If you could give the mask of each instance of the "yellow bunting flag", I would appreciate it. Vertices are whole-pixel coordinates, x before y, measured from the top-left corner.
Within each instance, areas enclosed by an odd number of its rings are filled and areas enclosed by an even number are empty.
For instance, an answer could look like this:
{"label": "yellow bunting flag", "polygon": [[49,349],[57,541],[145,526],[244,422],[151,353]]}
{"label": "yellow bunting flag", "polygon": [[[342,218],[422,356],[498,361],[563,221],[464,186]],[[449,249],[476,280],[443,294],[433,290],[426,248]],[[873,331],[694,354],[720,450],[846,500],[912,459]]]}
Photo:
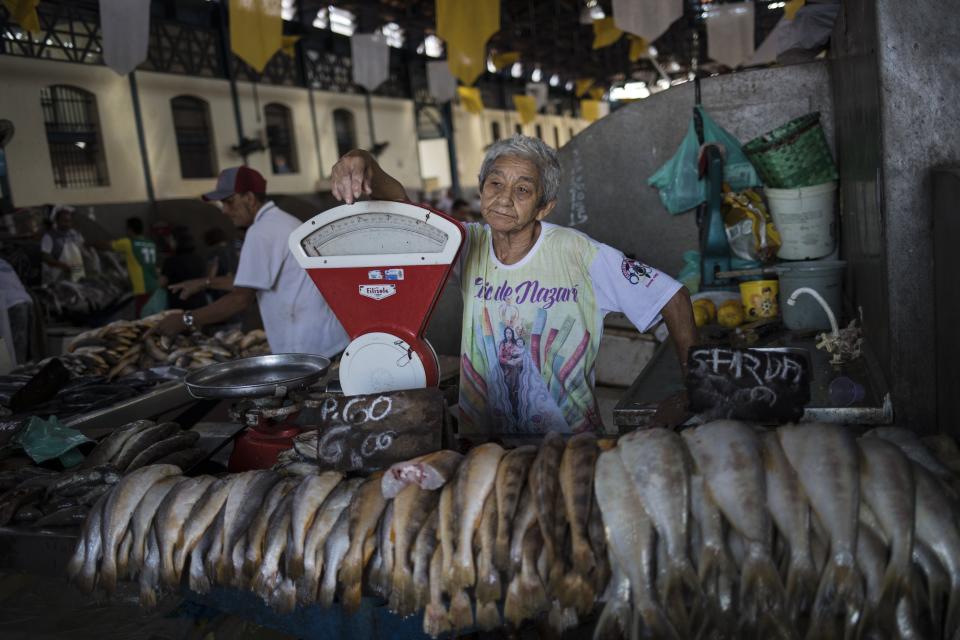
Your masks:
{"label": "yellow bunting flag", "polygon": [[497,71],[501,70],[512,65],[520,60],[520,53],[513,51],[511,52],[506,52],[495,55],[492,58],[492,62]]}
{"label": "yellow bunting flag", "polygon": [[593,87],[589,92],[589,94],[593,99],[598,101],[601,100],[606,91],[603,87]]}
{"label": "yellow bunting flag", "polygon": [[262,72],[269,61],[282,46],[281,0],[230,0],[229,9],[231,51],[258,72]]}
{"label": "yellow bunting flag", "polygon": [[500,29],[500,0],[436,0],[437,35],[446,42],[447,60],[451,73],[466,85],[472,85],[486,68],[485,46],[490,37]]}
{"label": "yellow bunting flag", "polygon": [[600,102],[596,100],[585,100],[580,100],[580,109],[582,118],[591,122],[597,120],[600,116]]}
{"label": "yellow bunting flag", "polygon": [[519,115],[519,119],[522,125],[528,124],[534,121],[537,113],[536,97],[527,95],[514,95],[513,98],[514,105]]}
{"label": "yellow bunting flag", "polygon": [[594,36],[593,49],[598,49],[612,45],[620,39],[624,32],[615,26],[613,17],[607,17],[599,20],[593,20],[593,26]]}
{"label": "yellow bunting flag", "polygon": [[40,33],[40,28],[39,21],[36,9],[39,4],[40,0],[3,0],[4,5],[10,14],[10,18],[24,30],[33,33]]}
{"label": "yellow bunting flag", "polygon": [[785,17],[789,20],[793,20],[798,10],[805,4],[805,0],[791,0],[785,4],[784,11]]}
{"label": "yellow bunting flag", "polygon": [[646,39],[639,36],[628,34],[628,38],[630,45],[628,57],[631,62],[635,62],[647,54],[649,48],[649,44]]}
{"label": "yellow bunting flag", "polygon": [[284,35],[282,38],[281,52],[286,55],[292,58],[296,56],[296,51],[295,46],[301,37],[298,35]]}
{"label": "yellow bunting flag", "polygon": [[590,78],[584,78],[582,79],[577,79],[575,83],[575,93],[577,97],[582,97],[586,93],[588,89],[593,86],[594,80]]}
{"label": "yellow bunting flag", "polygon": [[483,105],[481,95],[479,89],[471,87],[458,86],[458,94],[460,99],[460,103],[468,112],[476,114],[481,114],[483,110]]}

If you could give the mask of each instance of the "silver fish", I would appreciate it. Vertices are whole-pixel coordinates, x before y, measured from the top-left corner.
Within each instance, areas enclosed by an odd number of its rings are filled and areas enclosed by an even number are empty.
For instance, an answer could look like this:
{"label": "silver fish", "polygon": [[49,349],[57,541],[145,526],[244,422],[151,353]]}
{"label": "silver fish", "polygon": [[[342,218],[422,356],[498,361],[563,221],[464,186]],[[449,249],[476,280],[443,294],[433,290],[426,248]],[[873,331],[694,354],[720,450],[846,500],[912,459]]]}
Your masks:
{"label": "silver fish", "polygon": [[960,448],[950,435],[943,433],[933,435],[921,438],[922,443],[931,451],[940,463],[954,474],[960,474]]}
{"label": "silver fish", "polygon": [[381,515],[386,507],[386,501],[383,496],[380,487],[382,471],[368,477],[365,483],[358,489],[348,510],[350,545],[340,567],[339,579],[343,589],[342,604],[347,612],[357,611],[361,600],[363,570],[369,557],[365,556],[364,548],[368,538],[374,534]]}
{"label": "silver fish", "polygon": [[494,443],[486,443],[473,448],[466,457],[458,470],[454,493],[455,509],[458,516],[456,520],[456,544],[451,570],[450,581],[453,589],[462,589],[472,586],[476,581],[472,543],[473,537],[481,518],[484,502],[488,494],[493,490],[499,463],[505,452],[502,447]]}
{"label": "silver fish", "polygon": [[282,578],[279,571],[279,565],[281,557],[287,546],[289,529],[292,515],[292,509],[293,493],[288,493],[272,513],[266,535],[264,540],[262,560],[256,575],[251,583],[252,590],[268,601],[273,591],[279,584]]}
{"label": "silver fish", "polygon": [[103,519],[101,524],[103,539],[103,557],[100,569],[101,584],[109,593],[115,589],[117,578],[117,550],[125,534],[134,510],[152,486],[164,478],[180,474],[180,468],[170,465],[154,465],[139,469],[124,477],[114,488],[104,507]]}
{"label": "silver fish", "polygon": [[858,529],[859,493],[859,451],[855,439],[846,428],[835,425],[813,423],[800,426],[786,426],[779,429],[778,434],[782,448],[790,464],[794,469],[813,510],[829,534],[829,556],[828,563],[822,574],[814,606],[813,625],[811,632],[839,611],[844,614],[846,629],[856,628],[864,600],[863,581],[855,560]]}
{"label": "silver fish", "polygon": [[163,423],[147,427],[132,434],[126,441],[121,449],[110,462],[117,469],[126,470],[130,463],[143,451],[155,443],[170,437],[181,431],[180,425],[172,423]]}
{"label": "silver fish", "polygon": [[101,465],[110,463],[123,447],[130,437],[142,430],[157,424],[150,420],[138,420],[122,426],[113,431],[98,444],[80,464],[78,468],[88,469]]}
{"label": "silver fish", "polygon": [[[370,559],[367,563],[368,585],[373,592],[389,600],[392,592],[392,581],[394,554],[394,549],[392,529],[394,513],[394,501],[389,499],[381,516],[374,535],[367,540],[368,544],[373,547]],[[367,557],[366,552],[363,557]]]}
{"label": "silver fish", "polygon": [[189,555],[188,580],[190,587],[194,592],[204,594],[209,592],[213,583],[212,578],[215,574],[210,559],[213,555],[219,557],[221,551],[224,522],[224,512],[222,509],[212,525],[208,527]]}
{"label": "silver fish", "polygon": [[949,498],[945,494],[933,474],[920,464],[914,464],[914,475],[916,490],[916,510],[915,535],[917,540],[932,551],[948,574],[950,586],[943,637],[953,638],[960,629],[960,532],[957,527],[957,513]]}
{"label": "silver fish", "polygon": [[543,547],[543,541],[538,524],[534,521],[532,525],[521,533],[519,529],[514,528],[514,536],[522,538],[521,545],[521,567],[508,585],[504,606],[504,618],[518,629],[525,619],[533,619],[548,609],[547,593],[540,573],[537,569],[538,557]]}
{"label": "silver fish", "polygon": [[593,609],[595,594],[592,582],[597,563],[589,542],[588,527],[594,492],[594,469],[599,450],[595,436],[591,433],[583,433],[572,436],[568,441],[561,460],[559,477],[566,519],[569,524],[572,553],[572,568],[557,586],[562,606],[575,608],[578,614],[585,615]]}
{"label": "silver fish", "polygon": [[[565,564],[561,550],[562,538],[559,534],[565,524],[565,514],[562,505],[562,497],[559,481],[559,469],[565,445],[563,438],[557,432],[550,432],[543,440],[528,477],[546,555],[545,561],[547,565],[547,584],[550,591],[558,583],[565,571]],[[561,502],[561,508],[557,510],[558,502]]]}
{"label": "silver fish", "polygon": [[789,545],[789,561],[786,580],[786,602],[790,610],[790,620],[796,623],[801,616],[808,614],[813,604],[819,575],[812,556],[810,510],[795,472],[786,458],[776,432],[767,432],[763,438],[763,455],[766,472],[767,498],[767,508],[778,530]]}
{"label": "silver fish", "polygon": [[721,635],[732,636],[736,633],[736,620],[734,584],[738,571],[727,547],[723,518],[719,508],[707,489],[703,473],[698,469],[690,473],[690,489],[691,513],[698,535],[695,540],[694,549],[699,542],[699,556],[697,560],[698,576],[704,591],[708,611],[703,624],[715,628]]}
{"label": "silver fish", "polygon": [[772,530],[766,506],[766,477],[760,440],[752,428],[741,422],[730,420],[718,420],[683,432],[683,437],[699,470],[703,475],[707,492],[732,526],[745,539],[746,555],[741,566],[740,601],[741,614],[750,628],[756,628],[764,617],[774,624],[781,623],[780,614],[784,601],[784,590],[772,558]]}
{"label": "silver fish", "polygon": [[319,599],[321,606],[327,607],[331,606],[335,595],[341,564],[350,546],[350,509],[348,508],[342,511],[335,525],[325,541],[323,549],[323,573]]}
{"label": "silver fish", "polygon": [[889,559],[880,588],[879,599],[873,604],[892,609],[902,593],[913,599],[913,578],[912,555],[914,531],[916,493],[911,462],[896,445],[878,438],[862,438],[858,442],[861,453],[860,483],[862,498],[869,506],[878,521],[889,546]]}
{"label": "silver fish", "polygon": [[509,553],[509,575],[513,576],[521,571],[522,563],[522,550],[524,537],[528,528],[537,524],[537,511],[533,496],[533,490],[530,483],[527,483],[521,494],[513,524],[511,528],[511,537]]}
{"label": "silver fish", "polygon": [[618,454],[640,498],[640,503],[653,522],[657,532],[664,539],[669,566],[666,570],[664,603],[671,620],[682,628],[676,630],[685,634],[688,616],[684,602],[686,594],[697,594],[699,590],[698,580],[688,556],[689,502],[689,484],[686,451],[681,436],[667,429],[653,428],[646,430],[638,430],[621,437],[615,450]]}
{"label": "silver fish", "polygon": [[138,454],[125,469],[126,474],[145,465],[151,464],[174,452],[192,447],[198,441],[200,436],[199,432],[187,430],[173,435],[149,446]]}
{"label": "silver fish", "polygon": [[609,562],[613,568],[611,578],[601,599],[605,604],[596,624],[593,636],[594,640],[603,640],[628,637],[631,629],[631,607],[630,584],[629,579],[615,559],[611,557]]}
{"label": "silver fish", "polygon": [[418,610],[426,606],[429,601],[429,566],[438,543],[439,506],[432,511],[417,536],[412,551],[413,579],[415,594],[414,610]]}
{"label": "silver fish", "polygon": [[[247,531],[247,545],[244,557],[242,573],[244,579],[251,580],[261,565],[264,548],[264,541],[274,512],[288,493],[295,489],[299,482],[299,478],[285,478],[272,487],[254,518],[253,518]],[[233,567],[235,575],[239,575],[237,567]]]}
{"label": "silver fish", "polygon": [[423,619],[423,631],[432,638],[437,638],[442,634],[450,631],[451,627],[447,610],[442,598],[443,588],[443,550],[442,546],[437,546],[431,559],[429,571],[430,598],[425,608]]}
{"label": "silver fish", "polygon": [[214,569],[213,574],[219,583],[226,584],[239,576],[239,566],[234,563],[234,551],[238,540],[245,535],[250,524],[260,510],[266,496],[280,480],[280,476],[272,471],[251,471],[234,477],[223,510],[222,540],[219,558],[213,561]]}
{"label": "silver fish", "polygon": [[[438,524],[439,546],[441,550],[439,557],[442,564],[441,575],[441,589],[443,593],[451,594],[450,577],[452,573],[452,563],[455,545],[455,521],[456,515],[454,507],[455,482],[450,482],[443,487],[440,499],[438,516],[439,520]],[[446,617],[446,607],[443,613]]]}
{"label": "silver fish", "polygon": [[154,520],[154,528],[157,537],[159,557],[159,575],[165,584],[175,584],[174,555],[176,546],[182,538],[183,528],[194,506],[202,497],[216,479],[209,476],[188,479],[179,484],[167,494],[158,508]]}
{"label": "silver fish", "polygon": [[393,540],[393,568],[389,603],[391,610],[402,616],[410,615],[416,608],[416,596],[414,579],[410,559],[410,552],[420,531],[430,515],[436,511],[441,493],[435,490],[426,490],[415,484],[410,484],[401,490],[393,500],[392,534]]}
{"label": "silver fish", "polygon": [[897,445],[906,456],[929,471],[942,480],[950,481],[954,479],[949,469],[940,462],[927,447],[916,433],[903,427],[877,427],[865,433],[863,438],[879,438]]}
{"label": "silver fish", "polygon": [[67,576],[76,583],[83,592],[92,592],[95,585],[98,564],[102,555],[102,537],[101,530],[104,507],[110,496],[105,493],[91,509],[88,519],[85,523],[76,549],[67,566]]}
{"label": "silver fish", "polygon": [[143,564],[139,576],[139,601],[141,606],[147,609],[152,609],[156,607],[158,599],[161,555],[157,533],[155,528],[151,527],[148,533]]}
{"label": "silver fish", "polygon": [[494,565],[502,571],[508,571],[510,564],[510,556],[511,527],[522,492],[526,484],[529,469],[537,453],[537,448],[532,445],[526,445],[508,451],[500,462],[495,483],[495,491],[497,503],[497,529],[494,552]]}
{"label": "silver fish", "polygon": [[915,538],[912,555],[913,561],[920,570],[925,580],[926,586],[926,609],[932,624],[932,628],[938,630],[942,629],[943,623],[943,605],[950,590],[950,578],[940,561],[931,549]]}
{"label": "silver fish", "polygon": [[629,579],[633,608],[631,627],[631,638],[638,638],[641,630],[646,629],[650,637],[661,638],[679,638],[678,634],[658,603],[654,586],[655,540],[655,528],[643,505],[641,495],[627,471],[618,448],[600,454],[596,464],[595,479],[596,497],[604,519],[608,549],[613,559],[612,564],[619,567]]}
{"label": "silver fish", "polygon": [[[181,573],[186,563],[187,558],[209,527],[213,525],[222,510],[230,491],[231,483],[229,479],[219,479],[212,483],[205,494],[195,505],[183,526],[181,538],[174,553],[173,582],[166,581],[167,586],[175,586],[179,581]],[[170,577],[169,573],[164,577]]]}
{"label": "silver fish", "polygon": [[478,531],[475,537],[479,540],[479,550],[476,556],[477,578],[474,590],[476,601],[476,621],[478,628],[484,631],[490,631],[502,625],[497,604],[501,597],[502,589],[499,572],[493,565],[493,549],[497,528],[497,505],[495,492],[490,492],[485,502]]}
{"label": "silver fish", "polygon": [[149,489],[134,512],[131,520],[130,529],[133,535],[130,559],[130,564],[136,568],[141,566],[146,552],[147,535],[153,523],[154,517],[158,508],[168,493],[184,479],[179,476],[170,476],[158,482]]}
{"label": "silver fish", "polygon": [[340,482],[343,476],[339,472],[329,471],[317,475],[305,477],[294,492],[292,502],[290,538],[290,543],[287,550],[287,567],[289,577],[295,580],[301,577],[303,573],[305,540],[309,529],[321,505]]}
{"label": "silver fish", "polygon": [[297,585],[298,598],[302,604],[309,604],[316,600],[319,583],[323,568],[323,555],[325,542],[336,524],[342,512],[348,507],[363,479],[357,478],[341,482],[326,499],[317,514],[305,540],[303,574]]}

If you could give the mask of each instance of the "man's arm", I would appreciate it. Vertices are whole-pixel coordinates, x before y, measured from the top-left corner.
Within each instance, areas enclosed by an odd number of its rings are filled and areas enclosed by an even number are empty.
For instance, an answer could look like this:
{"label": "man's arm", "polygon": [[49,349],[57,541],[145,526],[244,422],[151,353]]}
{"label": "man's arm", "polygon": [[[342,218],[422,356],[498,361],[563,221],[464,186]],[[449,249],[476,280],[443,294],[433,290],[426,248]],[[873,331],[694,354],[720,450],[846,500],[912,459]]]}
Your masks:
{"label": "man's arm", "polygon": [[[243,287],[234,287],[229,293],[211,304],[193,311],[194,325],[197,328],[210,324],[214,324],[228,319],[245,310],[255,301],[255,290]],[[182,314],[170,314],[157,325],[155,332],[166,335],[175,335],[188,329],[183,321]]]}
{"label": "man's arm", "polygon": [[671,298],[661,310],[661,314],[673,340],[682,369],[686,373],[688,352],[690,347],[696,345],[699,339],[691,304],[689,293],[686,287],[681,287]]}
{"label": "man's arm", "polygon": [[221,291],[232,291],[234,287],[233,283],[234,279],[233,273],[228,275],[208,278],[197,278],[180,282],[168,286],[172,293],[179,293],[180,299],[185,300],[198,293],[211,289]]}
{"label": "man's arm", "polygon": [[376,200],[405,200],[409,199],[401,183],[385,172],[382,169],[371,154],[364,150],[356,149],[344,155],[334,166],[331,172],[331,191],[334,198],[351,205],[365,194]]}

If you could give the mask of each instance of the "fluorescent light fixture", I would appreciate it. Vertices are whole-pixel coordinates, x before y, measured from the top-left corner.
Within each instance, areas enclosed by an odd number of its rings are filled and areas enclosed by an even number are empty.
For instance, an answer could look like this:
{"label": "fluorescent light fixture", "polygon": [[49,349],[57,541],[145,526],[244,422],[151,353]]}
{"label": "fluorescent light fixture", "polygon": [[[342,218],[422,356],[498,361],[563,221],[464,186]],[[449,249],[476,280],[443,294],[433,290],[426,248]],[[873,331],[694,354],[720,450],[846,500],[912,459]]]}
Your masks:
{"label": "fluorescent light fixture", "polygon": [[494,73],[498,70],[497,69],[491,57],[488,57],[486,67],[488,72],[490,73]]}
{"label": "fluorescent light fixture", "polygon": [[786,2],[773,2],[768,4],[767,7],[768,10],[772,10],[781,9],[785,7],[786,6]]}
{"label": "fluorescent light fixture", "polygon": [[531,77],[531,81],[536,83],[541,81],[542,77],[542,70],[538,67],[533,70]]}
{"label": "fluorescent light fixture", "polygon": [[512,65],[510,74],[514,78],[520,78],[523,74],[523,66],[521,62],[517,62]]}
{"label": "fluorescent light fixture", "polygon": [[75,141],[75,146],[81,149],[81,150],[85,149],[86,145],[87,144],[83,141],[77,141],[76,143]]}
{"label": "fluorescent light fixture", "polygon": [[648,55],[651,57],[655,57],[658,55],[658,51],[655,46],[651,45],[648,48]]}
{"label": "fluorescent light fixture", "polygon": [[552,75],[549,81],[549,85],[552,87],[556,87],[560,85],[560,78],[558,74],[553,74],[555,75]]}
{"label": "fluorescent light fixture", "polygon": [[379,30],[388,46],[395,48],[402,48],[404,41],[404,33],[402,28],[396,23],[391,22],[382,26]]}
{"label": "fluorescent light fixture", "polygon": [[565,86],[566,91],[572,91],[574,88],[574,84],[572,80],[566,83]]}
{"label": "fluorescent light fixture", "polygon": [[317,29],[327,29],[329,26],[329,17],[327,7],[319,9],[315,18],[312,24],[313,27]]}
{"label": "fluorescent light fixture", "polygon": [[357,24],[356,18],[352,12],[331,5],[329,8],[329,18],[330,28],[333,32],[350,37],[356,32]]}
{"label": "fluorescent light fixture", "polygon": [[295,0],[282,0],[281,7],[281,16],[284,21],[292,21],[295,16]]}
{"label": "fluorescent light fixture", "polygon": [[418,54],[424,55],[435,58],[439,58],[443,52],[443,44],[441,39],[434,35],[431,34],[426,36],[422,44],[418,46],[417,51]]}

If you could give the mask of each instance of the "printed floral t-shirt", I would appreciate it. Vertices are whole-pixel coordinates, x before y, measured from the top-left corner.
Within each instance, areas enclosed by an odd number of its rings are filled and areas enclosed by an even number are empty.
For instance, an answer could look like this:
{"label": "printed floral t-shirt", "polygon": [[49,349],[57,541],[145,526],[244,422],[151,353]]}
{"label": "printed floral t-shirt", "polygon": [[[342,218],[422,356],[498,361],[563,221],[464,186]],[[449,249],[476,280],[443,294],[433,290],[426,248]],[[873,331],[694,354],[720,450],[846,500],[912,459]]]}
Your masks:
{"label": "printed floral t-shirt", "polygon": [[597,429],[601,424],[594,393],[595,363],[606,313],[622,311],[639,330],[645,331],[660,319],[660,311],[682,285],[671,277],[575,230],[542,222],[541,234],[530,251],[518,264],[504,265],[494,256],[490,226],[470,223],[459,267],[464,303],[461,355],[460,404],[461,430],[464,434],[574,432]]}

